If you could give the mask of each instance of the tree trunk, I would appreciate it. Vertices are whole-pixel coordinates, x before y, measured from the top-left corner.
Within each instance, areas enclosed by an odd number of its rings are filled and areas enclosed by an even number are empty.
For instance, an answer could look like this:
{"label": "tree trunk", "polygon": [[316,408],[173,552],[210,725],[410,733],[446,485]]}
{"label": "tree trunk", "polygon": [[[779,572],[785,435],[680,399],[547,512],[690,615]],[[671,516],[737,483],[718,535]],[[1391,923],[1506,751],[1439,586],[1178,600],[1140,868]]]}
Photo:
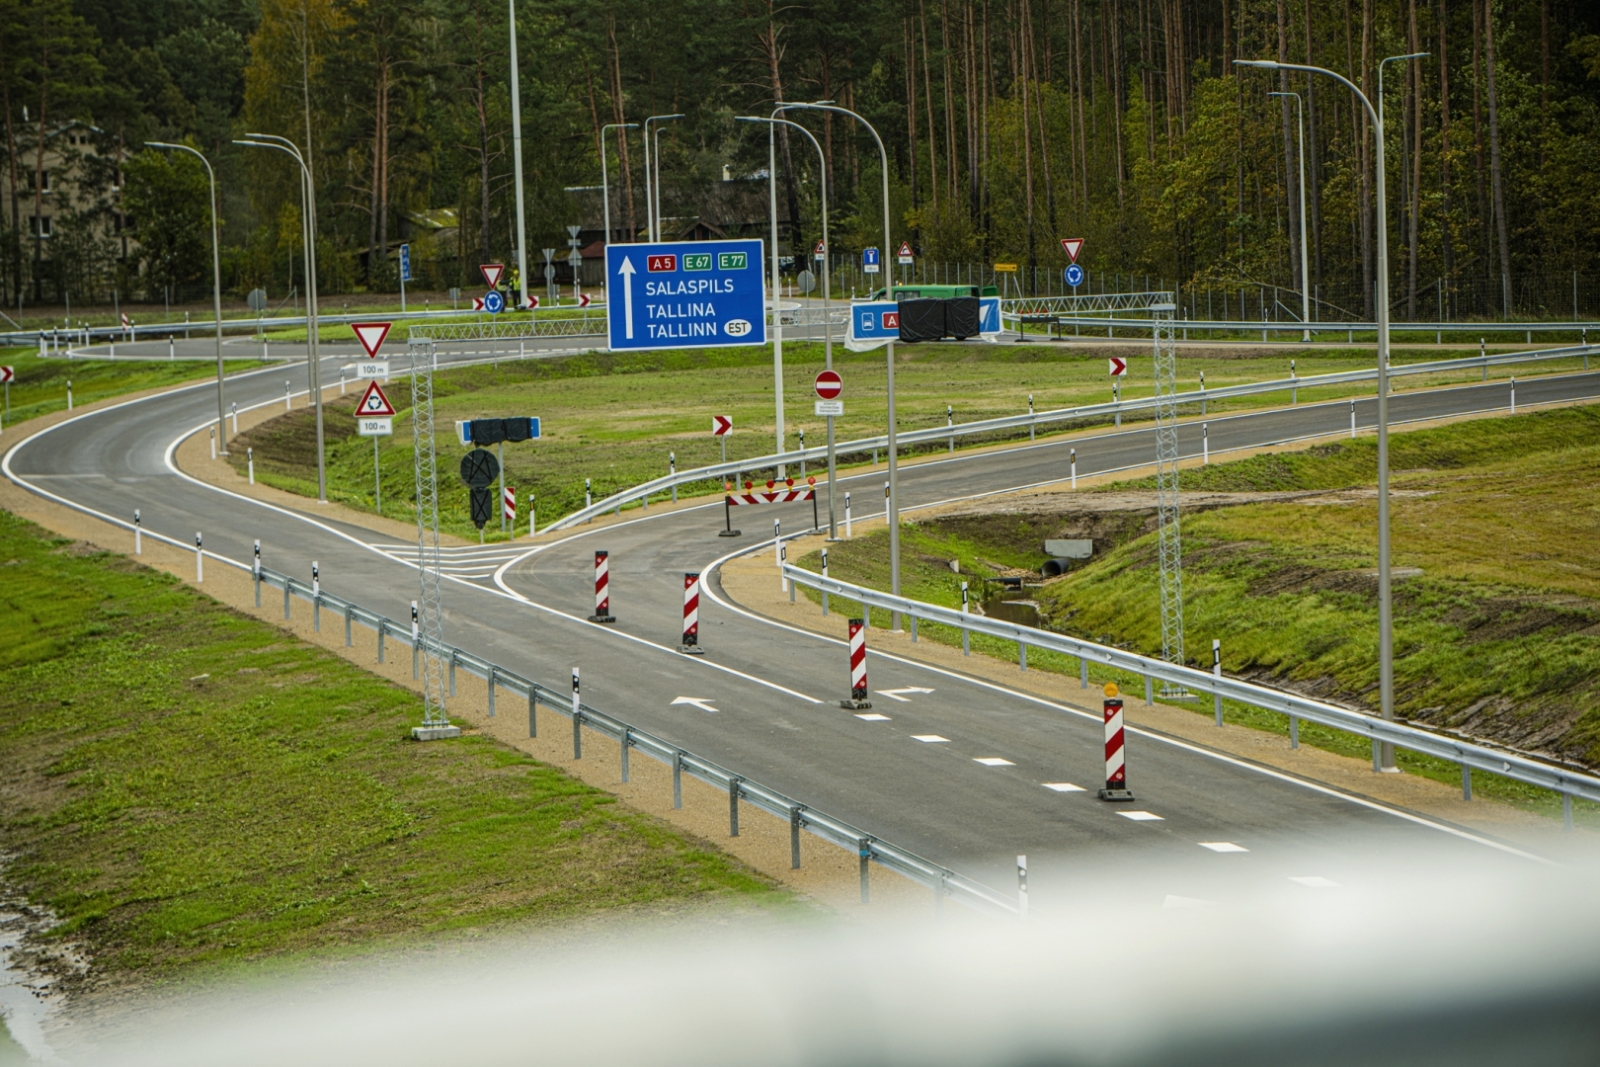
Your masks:
{"label": "tree trunk", "polygon": [[35,304],[42,303],[42,254],[44,225],[42,211],[44,188],[44,173],[43,160],[49,77],[49,51],[47,47],[41,53],[40,78],[40,103],[37,140],[35,150],[35,196],[34,225],[35,233],[34,282]]}
{"label": "tree trunk", "polygon": [[[925,4],[919,0],[919,17],[924,99],[927,117],[929,160],[929,189],[930,205],[935,216],[939,214],[938,200],[939,172],[937,147],[938,129],[934,114],[934,96],[931,85],[931,65],[928,48]],[[890,250],[884,249],[885,258]],[[917,45],[914,38],[913,49]]]}
{"label": "tree trunk", "polygon": [[1484,5],[1480,0],[1471,0],[1472,23],[1473,129],[1475,166],[1478,240],[1481,251],[1485,279],[1493,280],[1493,255],[1491,241],[1491,228],[1486,187],[1483,143],[1482,102],[1483,71],[1482,64],[1482,20]]}
{"label": "tree trunk", "polygon": [[[1421,187],[1423,146],[1422,133],[1422,65],[1411,61],[1408,82],[1410,87],[1411,153],[1409,228],[1407,237],[1408,251],[1408,317],[1415,322],[1417,312],[1417,303],[1420,214],[1422,209]],[[1417,11],[1417,0],[1409,0],[1409,50],[1414,53],[1421,50]]]}
{"label": "tree trunk", "polygon": [[[1116,176],[1119,218],[1124,208],[1126,171],[1124,153],[1122,118],[1125,102],[1124,66],[1122,55],[1122,33],[1120,21],[1120,0],[1110,0],[1110,33],[1112,53],[1112,101],[1116,147]],[[1232,0],[1224,0],[1224,12],[1231,4]]]}
{"label": "tree trunk", "polygon": [[[624,187],[624,212],[626,231],[630,243],[637,236],[637,220],[629,150],[626,130],[619,127],[616,131],[620,169]],[[613,122],[621,124],[626,122],[625,96],[622,82],[620,58],[620,48],[616,32],[615,16],[608,16],[608,35],[611,48],[611,91],[613,110]],[[609,244],[613,235],[607,234],[606,240]]]}
{"label": "tree trunk", "polygon": [[378,277],[387,282],[387,249],[389,233],[390,139],[389,106],[391,83],[391,68],[386,60],[382,68],[380,104],[380,127],[381,131],[379,160],[381,164],[378,206],[379,210],[378,237]]}
{"label": "tree trunk", "polygon": [[[913,210],[919,206],[918,166],[917,159],[917,104],[915,47],[913,42],[914,32],[911,21],[907,18],[903,23],[903,43],[906,62],[907,140],[911,203]],[[885,248],[881,253],[886,268],[892,250]]]}
{"label": "tree trunk", "polygon": [[1490,139],[1490,167],[1495,227],[1498,250],[1503,314],[1509,318],[1512,310],[1511,279],[1509,260],[1508,226],[1504,196],[1495,67],[1496,61],[1492,0],[1484,0],[1486,85],[1487,89]]}
{"label": "tree trunk", "polygon": [[[1441,144],[1440,160],[1441,166],[1441,209],[1440,214],[1442,265],[1446,288],[1452,284],[1454,274],[1451,205],[1451,166],[1449,70],[1447,43],[1447,21],[1446,0],[1438,0],[1439,60],[1439,89]],[[1439,310],[1440,321],[1446,321],[1445,310],[1442,306]]]}
{"label": "tree trunk", "polygon": [[[1309,281],[1300,275],[1300,233],[1299,216],[1298,147],[1296,143],[1296,122],[1287,96],[1278,97],[1282,133],[1290,260],[1290,279],[1298,278],[1298,286],[1309,297]],[[1286,0],[1277,0],[1276,9],[1277,53],[1278,63],[1289,62]],[[1288,72],[1280,69],[1278,91],[1285,93],[1290,92]]]}

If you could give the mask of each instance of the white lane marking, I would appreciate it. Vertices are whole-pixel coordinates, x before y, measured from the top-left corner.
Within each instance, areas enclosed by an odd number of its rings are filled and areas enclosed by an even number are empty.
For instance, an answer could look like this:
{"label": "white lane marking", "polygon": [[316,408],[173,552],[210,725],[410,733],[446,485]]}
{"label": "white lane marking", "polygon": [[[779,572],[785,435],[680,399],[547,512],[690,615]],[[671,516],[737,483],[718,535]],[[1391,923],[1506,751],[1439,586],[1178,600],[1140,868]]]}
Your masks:
{"label": "white lane marking", "polygon": [[1132,811],[1118,811],[1117,814],[1133,821],[1164,821],[1164,818],[1148,811],[1138,810]]}
{"label": "white lane marking", "polygon": [[718,713],[719,709],[711,706],[708,698],[699,698],[680,696],[671,701],[669,706],[690,705],[709,713]]}
{"label": "white lane marking", "polygon": [[896,689],[886,689],[874,691],[880,695],[889,697],[900,702],[909,702],[909,698],[906,694],[930,694],[936,690],[931,688],[919,687],[904,687]]}
{"label": "white lane marking", "polygon": [[1339,887],[1339,883],[1321,876],[1290,876],[1288,880],[1309,888],[1334,888]]}
{"label": "white lane marking", "polygon": [[1246,853],[1250,850],[1233,842],[1198,842],[1199,846],[1217,853]]}
{"label": "white lane marking", "polygon": [[911,735],[913,739],[920,742],[933,744],[940,743],[949,743],[949,739],[936,734],[925,734],[923,735]]}
{"label": "white lane marking", "polygon": [[[1556,862],[1504,843],[1410,812],[1222,753],[1146,730],[1124,725],[1127,734],[1162,743],[1176,749],[1204,757],[1355,805],[1537,863],[1554,866]],[[1103,723],[1103,714],[1069,706],[981,679],[875,649],[874,657],[920,669],[1099,724]],[[702,590],[707,598],[721,607],[762,624],[843,647],[847,641],[770,619],[733,604],[717,595],[710,579],[716,569],[730,559],[767,548],[772,544],[770,539],[758,544],[735,549],[702,568]]]}
{"label": "white lane marking", "polygon": [[1042,784],[1044,788],[1060,793],[1086,792],[1084,788],[1068,782],[1047,782]]}
{"label": "white lane marking", "polygon": [[859,713],[854,716],[864,721],[872,722],[889,721],[891,717],[877,713],[867,712],[869,713]]}
{"label": "white lane marking", "polygon": [[978,757],[973,760],[985,766],[993,767],[1008,766],[1015,766],[1015,762],[999,757]]}

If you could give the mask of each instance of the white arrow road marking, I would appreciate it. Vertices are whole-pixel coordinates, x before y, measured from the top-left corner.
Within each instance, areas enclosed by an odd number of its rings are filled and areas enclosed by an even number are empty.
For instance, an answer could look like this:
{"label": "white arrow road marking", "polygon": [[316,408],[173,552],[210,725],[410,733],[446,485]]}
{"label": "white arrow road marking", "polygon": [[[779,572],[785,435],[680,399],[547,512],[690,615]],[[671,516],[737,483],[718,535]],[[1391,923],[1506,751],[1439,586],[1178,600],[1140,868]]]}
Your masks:
{"label": "white arrow road marking", "polygon": [[681,696],[673,700],[669,706],[686,705],[694,706],[708,713],[717,713],[719,710],[709,705],[709,698],[697,698]]}
{"label": "white arrow road marking", "polygon": [[909,698],[904,694],[931,694],[935,689],[920,687],[906,687],[896,689],[880,690],[876,691],[879,695],[886,696],[901,702],[909,702]]}
{"label": "white arrow road marking", "polygon": [[633,310],[633,295],[632,282],[633,276],[636,272],[629,257],[625,256],[622,264],[619,268],[619,273],[624,280],[625,339],[634,339]]}

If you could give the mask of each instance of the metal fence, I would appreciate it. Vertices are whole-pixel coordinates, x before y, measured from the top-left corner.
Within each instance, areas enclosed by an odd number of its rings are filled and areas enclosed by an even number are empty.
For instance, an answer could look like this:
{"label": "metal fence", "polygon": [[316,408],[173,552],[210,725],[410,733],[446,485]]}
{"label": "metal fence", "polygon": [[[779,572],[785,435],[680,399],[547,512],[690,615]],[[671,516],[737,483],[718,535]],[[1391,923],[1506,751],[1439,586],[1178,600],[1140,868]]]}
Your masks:
{"label": "metal fence", "polygon": [[[827,446],[817,446],[683,470],[625,489],[556,520],[546,530],[561,530],[638,501],[647,507],[650,496],[670,493],[685,486],[779,466],[827,459]],[[897,436],[901,447],[945,441],[952,450],[957,438],[1025,431],[1032,437],[1039,428],[1066,422],[1104,420],[1153,410],[1158,400],[1153,396],[902,431]],[[1177,394],[1176,403],[1198,407],[1203,414],[1209,402],[1245,396],[1282,392],[1297,400],[1298,390],[1376,381],[1376,367],[1192,391]],[[1485,381],[1490,367],[1581,358],[1586,371],[1595,346],[1584,345],[1531,352],[1514,352],[1390,366],[1390,378],[1481,369]],[[887,448],[887,435],[835,443],[836,456],[874,454]]]}
{"label": "metal fence", "polygon": [[533,318],[497,321],[493,315],[487,321],[423,324],[408,327],[409,340],[428,341],[515,340],[519,338],[584,336],[606,336],[606,311],[602,308],[596,310],[584,309],[567,315],[535,314]]}
{"label": "metal fence", "polygon": [[1090,664],[1143,677],[1146,703],[1153,703],[1153,683],[1158,681],[1182,691],[1205,694],[1288,716],[1293,747],[1298,747],[1298,721],[1304,720],[1366,738],[1372,742],[1374,769],[1379,765],[1379,746],[1384,743],[1458,764],[1462,768],[1463,794],[1470,800],[1472,770],[1485,771],[1555,792],[1562,796],[1566,825],[1572,826],[1571,798],[1600,802],[1600,778],[1412,725],[1388,721],[1289,692],[1246,682],[1049,631],[991,618],[858,586],[783,563],[779,567],[793,595],[796,586],[908,616],[912,641],[917,639],[917,620],[1017,643],[1021,669],[1026,669],[1027,648],[1034,647],[1064,654],[1079,659],[1081,681],[1087,686]]}
{"label": "metal fence", "polygon": [[[789,824],[792,869],[801,867],[801,831],[854,852],[858,858],[862,901],[869,900],[869,867],[871,862],[934,890],[937,900],[948,898],[986,912],[1017,912],[1017,903],[974,880],[928,860],[586,704],[573,700],[570,690],[553,689],[463,649],[413,633],[412,627],[266,567],[252,568],[257,608],[261,606],[261,586],[283,589],[284,619],[290,618],[293,598],[310,603],[314,628],[319,630],[324,612],[344,622],[346,648],[352,644],[352,627],[358,624],[376,632],[378,662],[385,662],[387,640],[392,639],[412,649],[415,676],[421,651],[431,651],[448,665],[448,693],[455,696],[457,670],[485,680],[488,716],[496,716],[498,692],[505,691],[526,700],[530,737],[536,737],[540,706],[571,721],[574,760],[582,758],[585,728],[618,744],[622,781],[628,782],[630,753],[636,751],[672,767],[675,807],[682,807],[682,776],[687,775],[725,792],[729,800],[730,836],[738,836],[741,803],[784,819]],[[160,540],[187,549],[182,543],[161,536]],[[234,566],[243,566],[221,556],[213,557]]]}

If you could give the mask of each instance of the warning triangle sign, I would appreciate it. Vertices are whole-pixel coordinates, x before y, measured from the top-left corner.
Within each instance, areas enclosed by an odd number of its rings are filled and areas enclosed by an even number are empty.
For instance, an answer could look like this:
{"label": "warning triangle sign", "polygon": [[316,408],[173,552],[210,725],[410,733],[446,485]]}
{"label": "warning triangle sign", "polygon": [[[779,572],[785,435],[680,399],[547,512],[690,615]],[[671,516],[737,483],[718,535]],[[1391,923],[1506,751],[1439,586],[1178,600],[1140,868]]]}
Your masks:
{"label": "warning triangle sign", "polygon": [[356,409],[357,417],[392,416],[396,414],[395,410],[379,385],[376,381],[371,381],[358,402]]}
{"label": "warning triangle sign", "polygon": [[352,323],[351,329],[369,357],[376,357],[378,350],[384,342],[392,324],[386,322],[371,322],[369,323]]}
{"label": "warning triangle sign", "polygon": [[1084,242],[1084,238],[1063,238],[1060,242],[1064,250],[1069,257],[1070,261],[1075,263],[1077,259]]}
{"label": "warning triangle sign", "polygon": [[481,264],[480,269],[487,284],[490,289],[497,288],[505,269],[504,264],[497,263]]}
{"label": "warning triangle sign", "polygon": [[902,241],[897,252],[897,258],[909,258],[913,257],[912,249],[908,241]]}

